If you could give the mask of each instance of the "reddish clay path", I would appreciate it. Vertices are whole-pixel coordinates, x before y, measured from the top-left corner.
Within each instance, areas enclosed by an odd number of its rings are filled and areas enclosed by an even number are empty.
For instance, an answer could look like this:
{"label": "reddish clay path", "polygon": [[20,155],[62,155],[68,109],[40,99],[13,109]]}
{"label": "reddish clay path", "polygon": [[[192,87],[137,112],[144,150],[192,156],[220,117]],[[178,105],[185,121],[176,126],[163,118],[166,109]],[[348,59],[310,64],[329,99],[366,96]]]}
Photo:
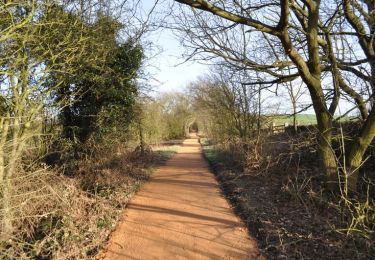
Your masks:
{"label": "reddish clay path", "polygon": [[221,194],[218,185],[201,154],[201,148],[196,138],[185,140],[183,145],[175,156],[156,172],[151,179],[132,200],[125,211],[123,219],[111,236],[108,246],[104,253],[104,259],[161,259],[165,260],[174,259],[263,259],[259,254],[254,240],[250,239],[244,226],[241,222],[233,213],[227,202]]}

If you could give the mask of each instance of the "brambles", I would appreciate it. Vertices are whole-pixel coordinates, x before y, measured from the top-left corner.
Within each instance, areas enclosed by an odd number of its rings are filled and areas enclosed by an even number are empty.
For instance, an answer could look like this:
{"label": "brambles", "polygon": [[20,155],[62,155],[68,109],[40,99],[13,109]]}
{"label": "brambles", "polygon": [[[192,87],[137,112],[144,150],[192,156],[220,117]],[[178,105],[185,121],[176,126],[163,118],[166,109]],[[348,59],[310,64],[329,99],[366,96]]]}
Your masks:
{"label": "brambles", "polygon": [[117,154],[111,153],[105,149],[96,152],[94,157],[84,160],[78,161],[78,170],[75,178],[68,177],[46,168],[27,172],[18,172],[17,177],[12,180],[13,185],[18,188],[14,191],[12,198],[13,212],[16,217],[12,221],[15,230],[12,237],[6,240],[2,239],[0,245],[0,255],[5,259],[21,258],[25,259],[32,258],[64,259],[72,257],[79,259],[85,259],[96,254],[103,244],[119,218],[123,209],[132,195],[149,176],[151,171],[150,167],[158,163],[160,158],[153,154],[149,154],[147,158],[134,160],[131,149],[118,147]]}

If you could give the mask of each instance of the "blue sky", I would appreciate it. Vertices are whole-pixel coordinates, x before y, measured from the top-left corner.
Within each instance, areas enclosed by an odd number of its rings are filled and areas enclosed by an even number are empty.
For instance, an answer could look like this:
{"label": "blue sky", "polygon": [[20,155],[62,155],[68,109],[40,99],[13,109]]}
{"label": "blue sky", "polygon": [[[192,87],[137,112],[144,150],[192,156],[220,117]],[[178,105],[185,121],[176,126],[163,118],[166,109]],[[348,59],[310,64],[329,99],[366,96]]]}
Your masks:
{"label": "blue sky", "polygon": [[184,60],[182,56],[184,51],[171,31],[164,29],[152,34],[150,38],[154,44],[159,45],[163,52],[156,56],[152,61],[156,68],[149,68],[157,81],[154,81],[152,85],[154,85],[157,92],[162,92],[176,90],[182,90],[190,82],[195,80],[199,75],[203,75],[208,69],[208,66],[203,65],[196,62],[188,62],[184,63]]}
{"label": "blue sky", "polygon": [[[167,29],[159,29],[149,35],[147,40],[151,42],[163,51],[150,61],[148,62],[154,66],[147,67],[146,70],[152,74],[155,79],[148,82],[153,86],[154,94],[165,92],[176,91],[182,92],[189,82],[195,81],[198,77],[208,73],[209,67],[210,66],[201,64],[195,61],[181,64],[184,60],[183,56],[184,48],[180,45],[178,40],[171,30]],[[267,97],[265,103],[269,105],[273,104],[272,107],[277,107],[279,113],[290,113],[291,111],[289,99],[284,92],[284,97],[275,98],[275,96],[270,94],[265,93]],[[167,11],[172,0],[159,0],[162,2],[158,7],[156,11],[159,13],[159,18],[161,17],[160,13]],[[141,0],[145,12],[151,8],[155,2],[155,0]],[[339,109],[343,112],[352,106],[345,101],[341,101]],[[311,103],[310,97],[307,95],[301,98],[300,102],[305,103]],[[311,107],[310,109],[303,113],[314,113]]]}
{"label": "blue sky", "polygon": [[[153,89],[156,93],[174,91],[182,91],[188,84],[190,82],[194,81],[198,76],[202,75],[208,71],[208,66],[194,62],[189,62],[183,63],[184,61],[183,55],[184,51],[183,47],[179,43],[176,37],[170,29],[158,29],[158,30],[150,34],[147,40],[151,42],[163,51],[150,61],[153,66],[145,69],[153,75],[154,79],[150,83],[154,86]],[[160,4],[156,11],[159,13],[168,10],[168,3],[172,2],[168,0]],[[155,0],[142,0],[143,6],[146,12],[153,6]]]}

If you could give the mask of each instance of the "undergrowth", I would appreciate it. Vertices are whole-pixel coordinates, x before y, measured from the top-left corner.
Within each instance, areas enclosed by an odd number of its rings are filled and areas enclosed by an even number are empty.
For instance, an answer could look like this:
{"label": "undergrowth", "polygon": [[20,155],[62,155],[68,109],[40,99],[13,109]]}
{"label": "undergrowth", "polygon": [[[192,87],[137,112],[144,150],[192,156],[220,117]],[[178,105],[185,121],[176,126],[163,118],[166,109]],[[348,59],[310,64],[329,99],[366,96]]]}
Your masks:
{"label": "undergrowth", "polygon": [[77,162],[74,174],[62,174],[60,169],[54,169],[41,164],[32,168],[20,167],[16,178],[12,179],[14,194],[12,203],[16,218],[12,221],[15,229],[12,237],[0,237],[0,259],[87,259],[95,256],[104,244],[118,220],[131,197],[149,177],[154,166],[162,163],[174,153],[173,149],[154,151],[149,150],[140,157],[137,150],[133,151],[120,147],[116,151],[105,149],[98,150],[89,157],[83,158]]}
{"label": "undergrowth", "polygon": [[213,145],[206,139],[202,139],[201,143],[204,147],[204,154],[215,172],[223,190],[238,214],[248,226],[250,235],[256,237],[260,248],[265,255],[271,259],[371,259],[375,257],[375,242],[374,231],[375,215],[374,198],[370,191],[374,188],[373,184],[368,183],[366,192],[353,196],[345,196],[341,193],[333,194],[324,190],[324,176],[320,173],[317,163],[317,158],[313,134],[308,138],[302,135],[292,137],[282,134],[245,144],[219,144]]}

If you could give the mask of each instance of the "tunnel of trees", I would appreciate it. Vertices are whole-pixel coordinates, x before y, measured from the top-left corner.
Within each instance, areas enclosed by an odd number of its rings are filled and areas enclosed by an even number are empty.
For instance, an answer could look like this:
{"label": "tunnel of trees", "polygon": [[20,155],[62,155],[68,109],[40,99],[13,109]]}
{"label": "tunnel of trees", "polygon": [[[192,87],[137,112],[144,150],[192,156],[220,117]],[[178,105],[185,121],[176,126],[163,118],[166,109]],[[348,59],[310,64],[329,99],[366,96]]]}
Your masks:
{"label": "tunnel of trees", "polygon": [[[145,11],[138,0],[107,1],[99,0],[10,0],[0,2],[0,258],[11,259],[85,259],[96,256],[129,199],[149,177],[156,161],[162,161],[175,151],[156,151],[160,144],[178,144],[191,133],[197,133],[206,156],[217,156],[214,166],[230,161],[226,166],[233,178],[228,183],[222,175],[223,185],[246,185],[240,179],[251,174],[280,181],[274,183],[280,193],[287,191],[310,213],[306,200],[334,212],[342,228],[331,228],[364,248],[374,248],[374,208],[375,64],[375,0],[258,0],[250,1],[192,0],[156,1],[150,10]],[[203,62],[210,65],[210,70],[199,78],[191,81],[184,90],[158,94],[152,93],[153,76],[147,73],[151,56],[157,52],[147,36],[162,27],[174,33],[185,51],[184,61]],[[290,106],[288,120],[292,127],[284,127],[281,134],[272,128],[280,118],[278,106],[283,102]],[[310,109],[314,112],[314,123],[298,127],[299,113]],[[233,199],[245,190],[235,187]],[[303,180],[295,176],[302,168],[305,175]],[[344,101],[350,107],[343,112],[340,106]],[[155,11],[159,3],[164,9],[160,12]],[[280,93],[285,93],[286,99],[280,99]],[[278,172],[285,168],[289,175]],[[267,174],[273,169],[277,174]]]}

